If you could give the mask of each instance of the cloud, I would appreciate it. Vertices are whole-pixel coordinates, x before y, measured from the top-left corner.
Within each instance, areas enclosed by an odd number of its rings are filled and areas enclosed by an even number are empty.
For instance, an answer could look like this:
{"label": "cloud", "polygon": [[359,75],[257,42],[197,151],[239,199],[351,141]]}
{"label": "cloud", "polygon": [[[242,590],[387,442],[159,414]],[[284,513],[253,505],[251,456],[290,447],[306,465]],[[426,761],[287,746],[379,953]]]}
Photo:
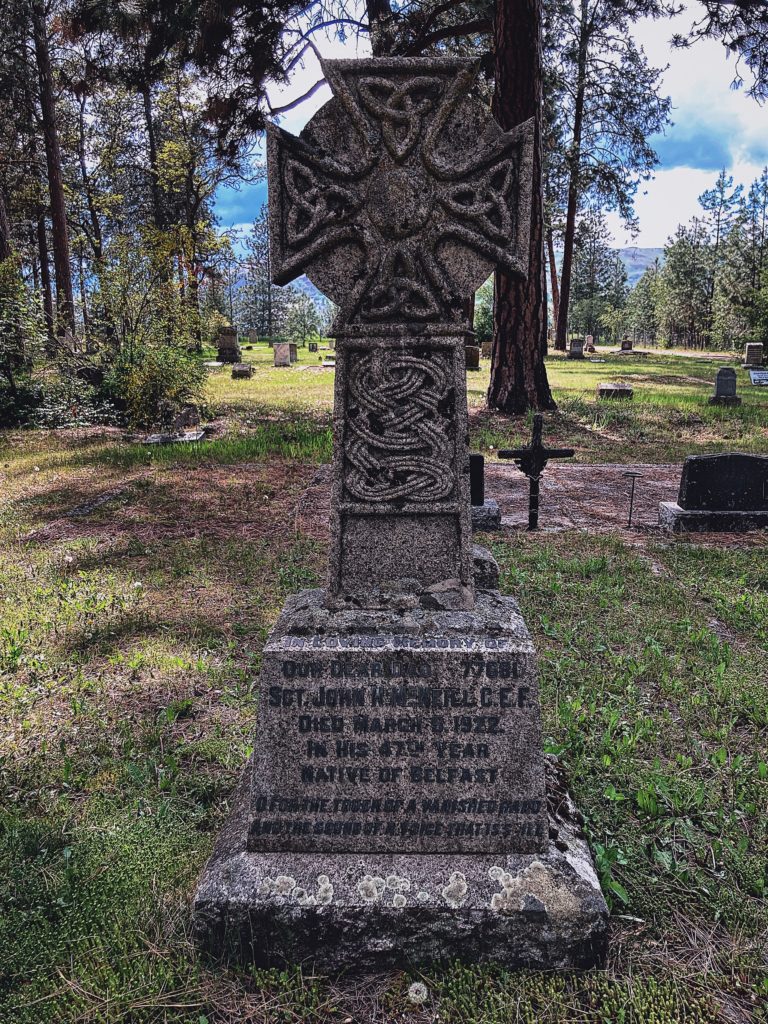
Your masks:
{"label": "cloud", "polygon": [[254,184],[242,184],[239,189],[227,186],[219,189],[216,195],[215,209],[222,227],[229,227],[242,222],[252,223],[258,214],[267,197],[267,181],[261,181]]}

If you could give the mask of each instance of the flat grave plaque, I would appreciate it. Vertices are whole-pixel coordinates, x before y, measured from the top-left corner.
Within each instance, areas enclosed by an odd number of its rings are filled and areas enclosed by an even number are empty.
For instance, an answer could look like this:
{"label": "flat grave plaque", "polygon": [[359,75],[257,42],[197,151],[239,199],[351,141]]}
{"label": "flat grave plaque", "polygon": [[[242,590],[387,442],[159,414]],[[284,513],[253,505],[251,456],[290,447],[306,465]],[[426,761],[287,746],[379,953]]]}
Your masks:
{"label": "flat grave plaque", "polygon": [[751,384],[755,386],[768,386],[768,370],[749,370]]}

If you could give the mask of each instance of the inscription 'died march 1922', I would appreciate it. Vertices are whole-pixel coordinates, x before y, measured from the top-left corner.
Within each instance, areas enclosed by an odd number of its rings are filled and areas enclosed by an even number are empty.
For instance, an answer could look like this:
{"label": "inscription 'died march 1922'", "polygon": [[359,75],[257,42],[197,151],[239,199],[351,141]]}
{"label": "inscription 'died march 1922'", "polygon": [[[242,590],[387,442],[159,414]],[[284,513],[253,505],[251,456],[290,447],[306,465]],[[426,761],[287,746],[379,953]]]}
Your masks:
{"label": "inscription 'died march 1922'", "polygon": [[460,848],[475,849],[510,841],[540,843],[542,836],[542,800],[527,791],[515,774],[513,753],[530,715],[538,716],[538,707],[524,669],[515,655],[465,653],[447,683],[434,659],[401,651],[377,656],[345,654],[337,658],[285,657],[263,690],[261,715],[281,753],[280,787],[269,784],[270,765],[259,772],[249,844],[252,849],[299,849],[309,840],[337,849],[361,839],[372,842],[372,848],[399,848],[399,844],[460,843]]}

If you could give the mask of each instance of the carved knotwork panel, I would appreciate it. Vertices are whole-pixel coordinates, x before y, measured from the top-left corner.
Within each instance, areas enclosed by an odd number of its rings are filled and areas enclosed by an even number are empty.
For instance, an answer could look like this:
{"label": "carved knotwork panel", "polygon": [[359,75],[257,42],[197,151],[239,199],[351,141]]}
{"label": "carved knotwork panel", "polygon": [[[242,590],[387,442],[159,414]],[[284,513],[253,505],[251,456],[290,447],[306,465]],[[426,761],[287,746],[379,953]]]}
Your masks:
{"label": "carved knotwork panel", "polygon": [[455,395],[453,356],[451,350],[378,348],[347,352],[347,391],[343,448],[343,500],[349,503],[403,507],[433,506],[457,498],[455,446]]}
{"label": "carved knotwork panel", "polygon": [[528,262],[533,126],[530,122],[504,133],[472,93],[473,63],[450,58],[394,59],[324,62],[323,67],[335,96],[313,118],[298,139],[272,126],[268,146],[272,251],[276,283],[285,283],[303,273],[340,306],[343,324],[461,323],[463,300],[498,265],[524,277]]}

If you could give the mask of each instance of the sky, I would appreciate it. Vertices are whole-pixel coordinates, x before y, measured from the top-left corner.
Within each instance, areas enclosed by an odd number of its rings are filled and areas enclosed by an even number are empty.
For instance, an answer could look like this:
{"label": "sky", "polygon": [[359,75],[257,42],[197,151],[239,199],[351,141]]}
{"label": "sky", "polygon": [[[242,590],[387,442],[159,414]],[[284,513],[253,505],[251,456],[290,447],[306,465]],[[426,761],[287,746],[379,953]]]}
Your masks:
{"label": "sky", "polygon": [[[672,123],[663,135],[651,139],[660,161],[653,180],[640,185],[635,206],[640,232],[633,238],[615,214],[608,213],[608,223],[617,246],[662,247],[679,223],[686,223],[701,210],[696,198],[713,184],[721,168],[746,188],[768,163],[768,104],[760,106],[742,90],[731,89],[735,62],[720,43],[707,39],[686,50],[672,50],[668,42],[675,31],[683,32],[691,20],[684,14],[675,19],[658,21],[643,19],[635,26],[635,34],[653,66],[666,68],[661,91],[672,98]],[[217,212],[222,227],[247,230],[266,198],[266,182],[242,186],[240,190],[222,189],[217,197]],[[312,56],[296,70],[289,87],[269,90],[271,106],[279,106],[302,94],[321,77],[316,59]],[[326,85],[305,102],[279,119],[282,127],[297,134],[312,115],[331,95]],[[315,41],[324,56],[368,56],[366,37],[350,39],[344,44],[316,33]]]}

